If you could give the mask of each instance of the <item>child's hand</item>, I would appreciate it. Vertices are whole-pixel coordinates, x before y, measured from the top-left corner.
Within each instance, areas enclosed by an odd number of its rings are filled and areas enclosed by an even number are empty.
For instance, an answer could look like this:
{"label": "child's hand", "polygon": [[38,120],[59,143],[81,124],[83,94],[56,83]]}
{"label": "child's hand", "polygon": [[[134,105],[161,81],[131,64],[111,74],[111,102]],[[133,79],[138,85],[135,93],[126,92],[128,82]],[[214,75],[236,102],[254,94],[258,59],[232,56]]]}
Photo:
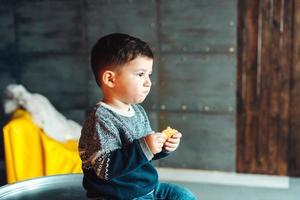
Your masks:
{"label": "child's hand", "polygon": [[153,154],[156,154],[162,151],[163,146],[165,141],[166,141],[166,139],[164,135],[165,134],[163,134],[159,132],[155,133],[145,136],[145,140],[149,148]]}
{"label": "child's hand", "polygon": [[171,152],[175,151],[178,147],[180,142],[180,140],[182,136],[183,135],[179,132],[178,132],[173,135],[171,136],[173,137],[168,138],[164,144],[163,149],[166,151]]}

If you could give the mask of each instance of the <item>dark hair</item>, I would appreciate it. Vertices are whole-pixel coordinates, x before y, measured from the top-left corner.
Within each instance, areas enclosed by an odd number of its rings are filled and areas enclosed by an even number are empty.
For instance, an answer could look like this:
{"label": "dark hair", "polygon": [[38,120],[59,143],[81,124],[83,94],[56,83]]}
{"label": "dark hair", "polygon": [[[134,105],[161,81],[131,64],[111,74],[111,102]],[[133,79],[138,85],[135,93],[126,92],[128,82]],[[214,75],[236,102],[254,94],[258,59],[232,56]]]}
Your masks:
{"label": "dark hair", "polygon": [[145,56],[153,59],[153,53],[151,49],[147,43],[139,39],[126,34],[117,33],[113,33],[105,36],[99,39],[92,49],[91,56],[91,64],[92,68],[96,81],[99,86],[101,85],[101,81],[98,80],[98,76],[100,72],[108,67],[112,67],[112,69],[119,66],[124,64],[134,59],[139,56]]}

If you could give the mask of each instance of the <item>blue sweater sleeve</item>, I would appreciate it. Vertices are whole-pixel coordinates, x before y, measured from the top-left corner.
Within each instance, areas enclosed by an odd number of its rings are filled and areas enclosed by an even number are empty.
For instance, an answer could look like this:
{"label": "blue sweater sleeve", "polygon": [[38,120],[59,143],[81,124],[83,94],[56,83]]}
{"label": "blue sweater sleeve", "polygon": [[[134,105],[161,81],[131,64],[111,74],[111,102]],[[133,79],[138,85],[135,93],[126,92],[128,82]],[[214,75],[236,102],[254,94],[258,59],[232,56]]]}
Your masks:
{"label": "blue sweater sleeve", "polygon": [[108,175],[109,179],[118,177],[131,172],[148,162],[150,162],[145,155],[140,145],[138,140],[134,140],[133,143],[130,144],[120,149],[118,149],[110,153],[107,159],[109,160]]}
{"label": "blue sweater sleeve", "polygon": [[165,152],[163,151],[159,153],[154,155],[153,160],[157,160],[168,156],[172,153],[168,152]]}

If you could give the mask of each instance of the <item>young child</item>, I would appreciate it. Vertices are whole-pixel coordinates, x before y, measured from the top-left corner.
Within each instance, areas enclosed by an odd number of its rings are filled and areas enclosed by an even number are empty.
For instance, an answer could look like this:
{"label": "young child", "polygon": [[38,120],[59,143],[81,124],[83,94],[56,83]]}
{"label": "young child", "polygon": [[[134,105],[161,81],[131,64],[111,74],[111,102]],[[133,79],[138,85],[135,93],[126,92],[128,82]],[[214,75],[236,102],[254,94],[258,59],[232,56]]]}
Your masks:
{"label": "young child", "polygon": [[152,72],[153,58],[153,54],[149,46],[144,42],[137,38],[124,34],[115,33],[100,38],[93,48],[91,55],[91,64],[96,81],[103,93],[103,99],[92,108],[83,126],[81,136],[79,142],[79,151],[82,162],[82,167],[84,175],[83,181],[83,185],[87,192],[87,197],[95,199],[159,199],[182,200],[193,200],[197,198],[187,189],[176,185],[159,182],[157,172],[151,161],[165,157],[177,149],[182,135],[178,132],[167,140],[162,133],[152,131],[146,114],[140,103],[142,103],[150,91],[151,85],[150,76]]}

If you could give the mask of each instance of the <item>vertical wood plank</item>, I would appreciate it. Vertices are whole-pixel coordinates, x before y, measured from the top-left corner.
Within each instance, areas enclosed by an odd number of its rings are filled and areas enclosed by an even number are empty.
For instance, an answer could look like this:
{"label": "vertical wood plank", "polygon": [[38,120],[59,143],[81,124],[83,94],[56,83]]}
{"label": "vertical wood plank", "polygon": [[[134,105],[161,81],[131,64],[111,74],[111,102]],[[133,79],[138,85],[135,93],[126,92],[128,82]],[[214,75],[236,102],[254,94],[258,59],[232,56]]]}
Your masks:
{"label": "vertical wood plank", "polygon": [[289,165],[288,160],[288,148],[289,144],[288,140],[290,135],[290,118],[291,120],[290,109],[291,85],[292,76],[291,72],[293,63],[293,44],[294,36],[293,38],[294,16],[294,1],[283,1],[284,3],[282,10],[283,10],[282,18],[281,23],[281,42],[280,44],[281,58],[279,61],[280,70],[281,72],[279,76],[281,91],[279,103],[280,108],[279,119],[280,119],[279,124],[280,129],[278,136],[278,146],[281,147],[277,157],[278,165],[277,174],[282,175],[288,175],[288,169]]}
{"label": "vertical wood plank", "polygon": [[290,111],[291,121],[290,126],[289,149],[289,175],[294,176],[300,176],[300,160],[299,156],[300,148],[300,133],[299,135],[300,127],[300,109],[296,109],[300,106],[300,28],[300,2],[295,0],[294,7],[294,27],[293,31],[294,37],[293,42],[294,46],[293,53],[293,66],[292,73],[291,96],[291,107]]}
{"label": "vertical wood plank", "polygon": [[250,171],[254,166],[255,145],[255,141],[256,127],[257,120],[255,120],[256,115],[255,112],[247,112],[254,109],[256,104],[256,85],[257,63],[257,57],[258,25],[258,0],[247,1],[238,1],[238,53],[237,84],[237,102],[239,102],[237,106],[237,132],[239,133],[237,136],[237,171],[243,172]]}
{"label": "vertical wood plank", "polygon": [[271,16],[272,14],[270,2],[269,0],[263,0],[260,4],[260,12],[261,16],[260,21],[261,25],[260,29],[261,35],[258,37],[261,37],[261,42],[260,63],[261,67],[260,68],[261,73],[260,76],[260,92],[259,111],[260,109],[259,118],[259,122],[258,136],[259,134],[258,143],[258,147],[257,145],[258,151],[257,157],[258,165],[256,171],[259,173],[263,173],[263,171],[267,171],[268,167],[267,165],[270,153],[269,151],[268,144],[270,131],[269,120],[270,113],[269,112],[271,91],[270,90],[272,83],[272,76],[270,58],[271,47],[270,44],[272,40],[271,35],[272,31],[271,28],[270,23],[272,19]]}
{"label": "vertical wood plank", "polygon": [[[288,172],[288,162],[287,158],[289,129],[290,83],[291,75],[292,55],[293,1],[269,0],[260,0],[256,1],[239,1],[239,24],[238,31],[240,56],[238,58],[238,110],[237,114],[238,138],[238,142],[237,171],[241,172],[286,175]],[[255,41],[250,39],[255,37]],[[244,17],[242,13],[246,13]]]}

